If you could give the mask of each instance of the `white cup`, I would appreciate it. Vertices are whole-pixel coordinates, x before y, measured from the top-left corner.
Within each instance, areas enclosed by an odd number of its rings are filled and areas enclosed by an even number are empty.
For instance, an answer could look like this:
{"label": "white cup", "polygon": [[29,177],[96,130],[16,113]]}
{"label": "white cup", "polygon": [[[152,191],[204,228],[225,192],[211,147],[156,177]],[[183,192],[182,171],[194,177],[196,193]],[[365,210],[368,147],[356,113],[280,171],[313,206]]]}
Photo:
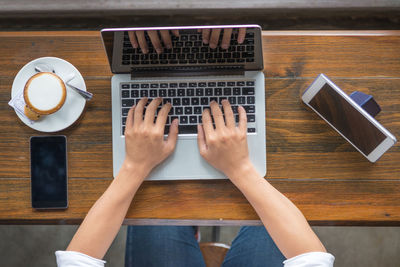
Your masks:
{"label": "white cup", "polygon": [[24,90],[24,99],[26,104],[24,112],[27,117],[33,120],[38,120],[42,116],[51,114],[57,111],[62,107],[65,102],[66,96],[66,87],[64,83],[60,77],[53,73],[49,72],[41,72],[34,75],[29,79],[25,85]]}

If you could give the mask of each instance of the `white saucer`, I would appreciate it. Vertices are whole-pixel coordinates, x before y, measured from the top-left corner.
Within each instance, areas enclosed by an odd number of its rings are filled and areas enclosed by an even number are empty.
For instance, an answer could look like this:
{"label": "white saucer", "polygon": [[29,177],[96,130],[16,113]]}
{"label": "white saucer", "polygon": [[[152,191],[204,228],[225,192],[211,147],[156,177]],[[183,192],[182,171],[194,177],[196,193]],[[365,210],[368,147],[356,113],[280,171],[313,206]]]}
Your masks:
{"label": "white saucer", "polygon": [[[65,129],[74,123],[80,116],[84,109],[86,102],[86,100],[75,91],[66,85],[67,91],[66,101],[60,110],[50,115],[45,116],[39,120],[33,123],[28,119],[22,115],[16,112],[21,121],[31,128],[43,132],[56,132]],[[86,91],[86,86],[83,78],[79,71],[70,63],[62,59],[54,57],[43,57],[34,60],[26,64],[18,73],[15,78],[12,86],[11,97],[13,98],[25,85],[29,78],[37,72],[33,68],[39,64],[46,64],[53,67],[56,74],[65,81],[68,74],[75,73],[75,78],[69,82],[73,85],[85,91]]]}

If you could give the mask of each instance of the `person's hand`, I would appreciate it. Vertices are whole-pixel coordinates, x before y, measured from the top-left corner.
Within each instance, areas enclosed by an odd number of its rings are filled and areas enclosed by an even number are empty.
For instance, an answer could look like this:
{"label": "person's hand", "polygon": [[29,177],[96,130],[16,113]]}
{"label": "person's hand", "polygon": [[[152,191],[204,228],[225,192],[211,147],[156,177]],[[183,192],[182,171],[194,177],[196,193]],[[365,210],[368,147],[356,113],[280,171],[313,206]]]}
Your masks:
{"label": "person's hand", "polygon": [[143,119],[144,108],[147,102],[147,98],[142,98],[136,106],[132,107],[129,111],[126,123],[125,135],[126,151],[126,155],[124,164],[130,165],[130,166],[144,175],[143,179],[148,175],[153,168],[167,158],[173,151],[176,144],[178,132],[178,120],[176,119],[172,122],[167,140],[164,140],[164,130],[168,114],[171,108],[171,104],[169,103],[165,104],[158,113],[157,118],[155,122],[155,115],[157,108],[162,102],[161,98],[154,99],[147,107],[147,108]]}
{"label": "person's hand", "polygon": [[198,146],[201,155],[206,161],[232,179],[237,171],[245,165],[250,163],[247,142],[247,119],[245,109],[240,105],[238,109],[239,115],[239,121],[238,126],[236,126],[233,112],[230,104],[227,100],[223,100],[222,104],[225,116],[225,121],[221,110],[216,102],[212,101],[210,105],[215,124],[215,130],[212,124],[212,120],[209,109],[204,109],[202,116],[203,125],[198,124]]}
{"label": "person's hand", "polygon": [[[215,49],[218,45],[219,39],[221,32],[222,29],[217,28],[219,29],[199,29],[198,31],[202,33],[202,37],[204,45],[205,44],[209,44],[209,48]],[[223,36],[221,42],[221,48],[225,50],[229,48],[233,29],[231,28],[224,28],[223,31]],[[241,45],[244,41],[246,33],[246,28],[239,28],[237,42]]]}
{"label": "person's hand", "polygon": [[[133,48],[137,48],[140,47],[142,51],[142,53],[147,54],[149,51],[145,36],[145,32],[143,31],[129,31],[128,34],[131,44]],[[151,31],[147,31],[147,33],[149,37],[154,48],[159,55],[163,52],[163,47],[160,40],[158,35],[158,31],[154,30],[149,30]],[[172,43],[169,30],[159,30],[160,33],[162,41],[167,49],[171,49],[172,47]],[[179,36],[179,30],[171,30],[172,34],[177,37]]]}

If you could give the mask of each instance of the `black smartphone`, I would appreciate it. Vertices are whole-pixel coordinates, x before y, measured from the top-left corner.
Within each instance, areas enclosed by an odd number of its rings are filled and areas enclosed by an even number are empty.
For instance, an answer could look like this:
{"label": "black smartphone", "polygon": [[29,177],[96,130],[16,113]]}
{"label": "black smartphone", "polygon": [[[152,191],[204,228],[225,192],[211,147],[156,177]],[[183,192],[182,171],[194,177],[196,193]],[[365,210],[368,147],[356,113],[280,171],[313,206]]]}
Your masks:
{"label": "black smartphone", "polygon": [[36,209],[64,209],[68,207],[67,168],[67,155],[66,136],[35,136],[30,138],[31,177],[31,195],[32,207]]}

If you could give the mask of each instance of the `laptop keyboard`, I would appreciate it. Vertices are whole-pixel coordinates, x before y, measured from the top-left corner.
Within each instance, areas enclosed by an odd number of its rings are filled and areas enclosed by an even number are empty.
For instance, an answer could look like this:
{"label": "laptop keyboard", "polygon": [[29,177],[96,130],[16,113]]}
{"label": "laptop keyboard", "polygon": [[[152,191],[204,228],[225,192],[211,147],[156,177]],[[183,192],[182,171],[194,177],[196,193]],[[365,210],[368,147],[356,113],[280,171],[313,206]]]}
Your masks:
{"label": "laptop keyboard", "polygon": [[[239,122],[238,107],[240,105],[244,107],[247,114],[248,128],[248,132],[252,133],[256,132],[255,125],[256,120],[255,113],[255,84],[254,80],[226,81],[208,81],[162,82],[133,82],[120,84],[121,94],[121,104],[122,126],[121,124],[122,135],[124,135],[125,128],[128,111],[132,106],[137,104],[142,97],[149,97],[148,104],[153,99],[159,97],[163,98],[163,104],[170,102],[172,107],[168,116],[165,129],[165,134],[168,134],[170,125],[176,117],[179,121],[179,134],[197,134],[197,124],[202,123],[202,113],[205,108],[209,108],[210,102],[214,100],[220,104],[223,99],[228,99],[232,107],[236,122]],[[161,105],[157,111],[161,110]]]}
{"label": "laptop keyboard", "polygon": [[[122,55],[122,65],[145,65],[184,64],[225,64],[235,64],[249,62],[254,62],[254,32],[247,32],[243,44],[238,44],[237,39],[238,35],[237,30],[233,30],[229,48],[226,50],[219,47],[211,49],[208,44],[204,44],[202,40],[202,34],[193,29],[179,30],[179,38],[171,34],[172,48],[168,49],[164,48],[163,53],[157,54],[150,41],[149,36],[145,34],[149,50],[149,54],[143,54],[140,48],[133,48],[129,39],[128,32],[124,31],[124,39]],[[221,33],[219,43],[223,38]]]}

